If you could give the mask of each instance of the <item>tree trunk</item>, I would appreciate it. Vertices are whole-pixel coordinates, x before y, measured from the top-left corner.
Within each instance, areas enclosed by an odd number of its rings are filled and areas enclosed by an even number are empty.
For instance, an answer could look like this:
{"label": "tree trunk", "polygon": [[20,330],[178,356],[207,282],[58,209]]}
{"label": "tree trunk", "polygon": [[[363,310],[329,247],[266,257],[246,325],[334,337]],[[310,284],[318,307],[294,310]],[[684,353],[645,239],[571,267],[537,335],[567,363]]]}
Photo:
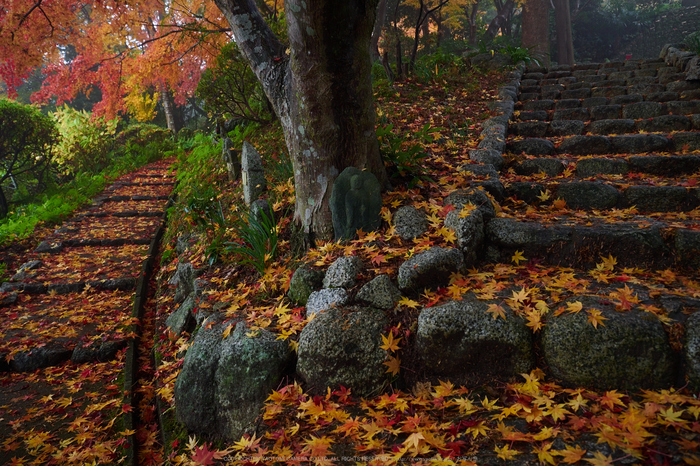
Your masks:
{"label": "tree trunk", "polygon": [[163,106],[164,111],[168,130],[173,134],[177,134],[177,128],[174,111],[174,106],[171,95],[167,88],[164,85],[161,90],[161,102]]}
{"label": "tree trunk", "polygon": [[545,67],[549,62],[549,0],[528,0],[523,4],[522,23],[522,46],[526,48],[531,48],[536,52],[543,54],[545,58]]}
{"label": "tree trunk", "polygon": [[[476,19],[478,11],[479,0],[475,0],[471,7],[465,7],[465,16],[467,17],[469,25],[469,45],[476,45],[476,34],[477,30]],[[471,8],[471,14],[467,11]]]}
{"label": "tree trunk", "polygon": [[4,191],[0,185],[0,219],[3,219],[8,215],[9,211],[9,204],[5,195]]}
{"label": "tree trunk", "polygon": [[377,15],[372,33],[370,47],[370,51],[372,62],[374,62],[381,58],[381,55],[378,47],[378,43],[381,36],[382,31],[385,21],[387,0],[380,0],[379,7],[378,5]]}
{"label": "tree trunk", "polygon": [[557,44],[558,64],[574,65],[574,55],[569,0],[555,0],[555,10],[556,26]]}
{"label": "tree trunk", "polygon": [[285,138],[294,166],[296,195],[295,220],[311,245],[315,239],[331,240],[334,234],[329,204],[333,183],[343,169],[352,166],[373,172],[383,186],[388,186],[388,179],[379,151],[375,130],[375,118],[371,78],[370,41],[378,0],[286,0],[286,10],[290,56],[285,55],[283,46],[265,23],[253,0],[215,0],[231,27],[236,43],[260,81],[282,124]]}

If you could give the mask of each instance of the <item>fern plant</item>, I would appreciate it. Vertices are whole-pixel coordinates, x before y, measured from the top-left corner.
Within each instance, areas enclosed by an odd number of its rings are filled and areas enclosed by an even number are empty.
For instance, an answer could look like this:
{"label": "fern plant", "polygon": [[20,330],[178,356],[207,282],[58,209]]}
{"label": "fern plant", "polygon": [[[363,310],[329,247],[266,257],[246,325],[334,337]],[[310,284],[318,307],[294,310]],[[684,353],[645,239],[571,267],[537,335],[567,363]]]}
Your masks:
{"label": "fern plant", "polygon": [[261,209],[257,215],[250,213],[249,212],[247,222],[241,218],[233,228],[238,242],[228,242],[226,251],[241,256],[239,263],[252,265],[260,275],[264,275],[266,264],[276,257],[278,242],[278,229],[271,212]]}

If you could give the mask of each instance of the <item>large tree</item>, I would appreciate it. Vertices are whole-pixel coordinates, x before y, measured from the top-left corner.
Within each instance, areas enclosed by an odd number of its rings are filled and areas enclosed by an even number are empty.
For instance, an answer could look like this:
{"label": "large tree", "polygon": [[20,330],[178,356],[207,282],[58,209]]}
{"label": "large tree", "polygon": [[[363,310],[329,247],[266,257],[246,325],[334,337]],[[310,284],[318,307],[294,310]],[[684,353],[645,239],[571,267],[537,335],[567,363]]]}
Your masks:
{"label": "large tree", "polygon": [[378,0],[285,0],[289,51],[284,47],[265,22],[254,0],[215,0],[230,25],[236,43],[261,83],[281,122],[286,142],[294,165],[296,196],[295,219],[309,245],[316,239],[333,239],[333,228],[329,202],[334,181],[343,169],[351,166],[370,171],[386,186],[387,179],[375,132],[375,114],[371,84],[370,41]]}

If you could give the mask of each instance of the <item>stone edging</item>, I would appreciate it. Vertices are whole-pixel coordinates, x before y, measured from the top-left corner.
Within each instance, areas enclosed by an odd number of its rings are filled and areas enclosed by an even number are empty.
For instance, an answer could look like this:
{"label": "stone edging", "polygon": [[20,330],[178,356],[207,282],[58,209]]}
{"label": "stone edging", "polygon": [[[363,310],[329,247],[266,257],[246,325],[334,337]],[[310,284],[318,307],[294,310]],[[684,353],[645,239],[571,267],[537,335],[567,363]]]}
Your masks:
{"label": "stone edging", "polygon": [[[138,370],[138,363],[137,352],[141,329],[140,324],[148,297],[148,284],[154,267],[154,263],[160,242],[167,225],[168,208],[174,203],[175,196],[171,195],[165,208],[160,224],[157,228],[149,247],[146,259],[142,263],[142,268],[135,289],[135,296],[131,316],[139,321],[131,325],[131,330],[136,336],[129,339],[126,356],[124,372],[124,388],[123,405],[131,406],[132,410],[123,414],[124,430],[136,430],[138,413],[133,404],[134,396],[133,391],[135,387]],[[126,437],[128,442],[126,464],[132,466],[138,466],[137,443],[136,432]]]}

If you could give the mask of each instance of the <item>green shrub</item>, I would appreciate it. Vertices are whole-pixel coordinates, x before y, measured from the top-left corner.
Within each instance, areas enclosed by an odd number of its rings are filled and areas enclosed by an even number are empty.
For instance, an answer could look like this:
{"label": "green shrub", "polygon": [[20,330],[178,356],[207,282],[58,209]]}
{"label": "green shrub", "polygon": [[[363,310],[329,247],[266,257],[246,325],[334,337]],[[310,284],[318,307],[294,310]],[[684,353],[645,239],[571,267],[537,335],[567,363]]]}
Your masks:
{"label": "green shrub", "polygon": [[683,40],[689,50],[699,55],[700,55],[700,31],[697,31],[689,35]]}
{"label": "green shrub", "polygon": [[378,139],[380,143],[380,150],[386,162],[388,162],[389,168],[393,168],[392,177],[410,177],[409,186],[415,185],[424,175],[425,170],[422,161],[427,155],[423,149],[424,144],[433,142],[434,138],[433,133],[438,132],[441,128],[433,128],[429,124],[425,124],[421,130],[413,134],[413,140],[409,140],[405,135],[398,135],[393,133],[393,124],[389,124],[385,126],[378,126],[376,131]]}
{"label": "green shrub", "polygon": [[114,145],[118,121],[117,119],[107,121],[103,118],[93,119],[91,113],[84,111],[77,111],[65,105],[52,114],[57,122],[61,137],[61,141],[55,149],[54,159],[58,165],[60,171],[64,174],[73,176],[81,172],[98,173],[110,164],[110,153]]}
{"label": "green shrub", "polygon": [[15,194],[7,194],[8,189],[18,191],[33,196],[45,189],[49,178],[49,171],[52,161],[52,147],[57,141],[59,135],[53,120],[40,113],[36,108],[24,105],[5,99],[0,99],[0,218],[5,218],[9,212],[10,203],[16,203],[22,197]]}
{"label": "green shrub", "polygon": [[227,242],[227,252],[236,254],[240,256],[239,263],[252,265],[260,275],[264,275],[265,268],[267,263],[275,258],[277,252],[278,240],[278,234],[277,227],[272,214],[262,209],[257,216],[249,212],[247,222],[240,218],[235,223],[233,229],[235,233],[236,242]]}

